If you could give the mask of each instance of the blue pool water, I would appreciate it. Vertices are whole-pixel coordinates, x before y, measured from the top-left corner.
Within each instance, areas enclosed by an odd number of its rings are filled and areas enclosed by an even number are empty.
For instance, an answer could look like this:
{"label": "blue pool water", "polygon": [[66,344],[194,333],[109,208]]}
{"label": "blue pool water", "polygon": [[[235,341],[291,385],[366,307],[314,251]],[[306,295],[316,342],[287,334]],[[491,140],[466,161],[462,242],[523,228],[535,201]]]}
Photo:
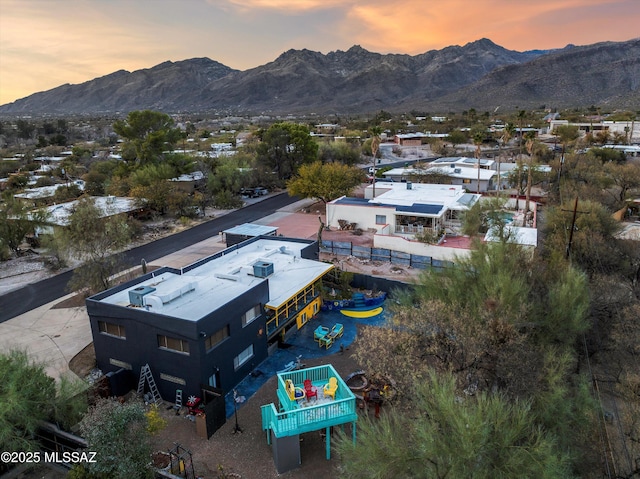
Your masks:
{"label": "blue pool water", "polygon": [[[386,306],[381,313],[369,318],[350,318],[337,311],[322,311],[302,328],[287,339],[288,348],[281,348],[258,365],[254,371],[257,375],[249,375],[236,386],[237,396],[249,399],[253,394],[290,361],[295,361],[297,356],[302,356],[302,364],[307,359],[331,355],[339,352],[341,346],[346,348],[352,344],[355,339],[357,330],[357,324],[380,326],[386,321]],[[330,328],[337,323],[341,323],[344,327],[343,336],[333,343],[330,349],[320,348],[313,338],[314,330],[320,325]],[[233,390],[225,396],[227,418],[234,415],[234,405]],[[236,407],[240,410],[243,404],[239,402]]]}

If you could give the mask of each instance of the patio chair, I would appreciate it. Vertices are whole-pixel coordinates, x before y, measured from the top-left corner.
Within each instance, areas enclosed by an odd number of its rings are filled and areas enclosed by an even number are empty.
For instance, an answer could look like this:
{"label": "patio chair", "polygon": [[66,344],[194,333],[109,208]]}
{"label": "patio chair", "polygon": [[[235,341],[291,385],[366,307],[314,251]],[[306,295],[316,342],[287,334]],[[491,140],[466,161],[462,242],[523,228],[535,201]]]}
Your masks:
{"label": "patio chair", "polygon": [[321,347],[325,346],[325,349],[329,349],[332,345],[334,341],[334,338],[330,336],[329,332],[328,334],[318,340],[319,346]]}
{"label": "patio chair", "polygon": [[328,327],[320,326],[318,326],[314,331],[314,340],[318,342],[321,347],[322,343],[326,336],[330,331]]}
{"label": "patio chair", "polygon": [[317,389],[312,383],[310,379],[305,379],[303,383],[307,401],[308,402],[312,396],[313,397],[318,398],[317,393]]}
{"label": "patio chair", "polygon": [[344,325],[340,323],[336,323],[331,329],[327,335],[327,337],[332,338],[330,339],[334,340],[342,336],[344,331]]}
{"label": "patio chair", "polygon": [[285,382],[285,388],[288,395],[291,401],[297,401],[303,399],[306,395],[305,390],[299,387],[295,387],[293,381],[288,378]]}
{"label": "patio chair", "polygon": [[331,377],[330,379],[329,377],[329,382],[323,386],[323,392],[325,397],[329,396],[335,399],[335,394],[337,390],[338,386],[337,379],[336,377]]}

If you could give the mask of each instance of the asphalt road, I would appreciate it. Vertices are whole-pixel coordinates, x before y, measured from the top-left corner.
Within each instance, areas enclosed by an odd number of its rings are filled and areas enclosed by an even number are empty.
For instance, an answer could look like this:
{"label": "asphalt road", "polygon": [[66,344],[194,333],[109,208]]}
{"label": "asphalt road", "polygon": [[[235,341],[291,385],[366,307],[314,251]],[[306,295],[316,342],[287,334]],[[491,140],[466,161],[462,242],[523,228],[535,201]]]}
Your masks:
{"label": "asphalt road", "polygon": [[[168,255],[196,243],[217,235],[222,231],[243,223],[248,223],[272,214],[281,208],[299,200],[297,197],[290,197],[286,192],[255,203],[176,234],[145,244],[122,253],[127,268],[140,265],[142,259],[149,262]],[[55,300],[69,293],[67,285],[73,273],[73,269],[0,296],[0,323]]]}

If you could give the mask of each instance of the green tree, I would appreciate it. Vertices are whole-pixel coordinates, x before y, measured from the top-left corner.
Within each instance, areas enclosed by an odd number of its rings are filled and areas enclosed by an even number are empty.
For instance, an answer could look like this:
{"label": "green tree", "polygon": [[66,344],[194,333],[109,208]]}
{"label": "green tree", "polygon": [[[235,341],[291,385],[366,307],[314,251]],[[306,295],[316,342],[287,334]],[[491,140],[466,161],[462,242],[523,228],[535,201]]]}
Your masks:
{"label": "green tree", "polygon": [[365,176],[362,170],[339,163],[331,163],[323,164],[319,161],[310,164],[301,166],[298,172],[298,176],[293,178],[286,183],[290,196],[299,196],[305,198],[316,198],[325,203],[344,195],[349,195],[353,190],[357,186],[365,180]]}
{"label": "green tree", "polygon": [[84,388],[80,382],[63,377],[57,385],[53,378],[46,375],[44,364],[32,361],[24,351],[11,350],[0,354],[0,376],[2,380],[0,387],[0,446],[3,451],[34,451],[39,449],[39,445],[34,436],[42,420],[51,420],[68,430],[73,425],[77,423],[86,408],[85,399],[77,394]]}
{"label": "green tree", "polygon": [[415,398],[415,414],[405,415],[395,411],[374,422],[370,420],[359,421],[358,441],[355,445],[347,435],[342,434],[336,446],[343,459],[340,478],[386,478],[390,477],[431,478],[471,477],[480,479],[551,478],[565,479],[571,477],[571,465],[565,452],[557,448],[555,437],[538,426],[530,403],[525,401],[514,402],[499,394],[480,393],[474,396],[461,396],[451,375],[440,378],[431,373],[427,381],[417,387]]}
{"label": "green tree", "polygon": [[466,142],[468,138],[466,134],[459,130],[454,130],[449,133],[447,137],[447,141],[451,143],[455,151],[456,145],[462,144]]}
{"label": "green tree", "polygon": [[322,143],[319,147],[319,158],[323,163],[336,162],[343,163],[349,165],[354,165],[360,162],[361,156],[359,149],[345,142],[334,142],[332,143]]}
{"label": "green tree", "polygon": [[27,234],[33,234],[38,226],[42,225],[46,222],[47,216],[43,211],[38,211],[30,212],[23,203],[9,195],[5,199],[4,203],[0,204],[0,250],[7,248],[17,254],[20,250],[20,246]]}
{"label": "green tree", "polygon": [[231,157],[221,159],[216,165],[214,171],[208,176],[207,183],[207,188],[212,195],[216,195],[223,191],[227,191],[235,195],[239,193],[242,187],[246,182],[246,174],[239,166],[235,158]]}
{"label": "green tree", "polygon": [[107,216],[114,212],[102,211],[89,197],[80,200],[69,219],[68,225],[63,229],[56,232],[56,240],[60,249],[67,258],[74,258],[82,262],[82,265],[75,269],[70,285],[73,290],[78,290],[90,293],[99,291],[111,287],[110,276],[118,271],[119,259],[115,254],[118,250],[127,245],[132,236],[132,229],[125,218],[120,215]]}
{"label": "green tree", "polygon": [[624,207],[628,199],[627,195],[631,192],[640,190],[640,164],[628,162],[624,164],[608,163],[603,166],[604,172],[612,183],[611,187],[606,190],[616,201],[616,206]]}
{"label": "green tree", "polygon": [[506,222],[504,211],[506,204],[506,199],[498,197],[499,198],[489,198],[478,201],[468,210],[463,213],[462,218],[462,231],[464,235],[473,236],[486,233],[492,227],[497,227],[499,231],[504,233]]}
{"label": "green tree", "polygon": [[34,434],[42,420],[48,419],[56,389],[54,380],[46,375],[43,365],[32,362],[25,352],[12,351],[0,355],[0,376],[3,380],[0,389],[0,445],[4,451],[20,451],[37,450],[37,443],[34,438]]}
{"label": "green tree", "polygon": [[[545,222],[543,232],[545,236],[545,254],[549,261],[560,262],[565,253],[569,252],[571,260],[575,265],[590,275],[597,273],[611,273],[625,269],[626,257],[621,255],[614,237],[620,226],[612,216],[610,212],[600,204],[594,201],[579,201],[577,207],[580,212],[573,223],[573,200],[570,208],[559,206],[549,207],[545,213]],[[573,235],[569,234],[573,226]]]}
{"label": "green tree", "polygon": [[174,122],[169,115],[157,111],[145,110],[130,112],[125,120],[118,120],[114,122],[113,127],[114,131],[126,140],[125,150],[132,147],[136,160],[141,163],[147,163],[157,160],[163,151],[172,149],[182,135],[180,128],[174,128]]}
{"label": "green tree", "polygon": [[139,402],[127,402],[123,404],[109,399],[100,399],[80,423],[80,431],[87,442],[89,450],[96,452],[96,463],[86,464],[86,470],[90,473],[90,477],[97,479],[101,478],[120,479],[140,478],[141,479],[154,477],[148,465],[151,452],[150,439],[150,434],[147,429],[148,423],[143,405]]}
{"label": "green tree", "polygon": [[261,141],[257,148],[257,158],[259,163],[266,165],[276,171],[278,179],[283,180],[289,179],[301,165],[317,160],[318,145],[312,137],[307,126],[285,122],[273,124],[263,133]]}

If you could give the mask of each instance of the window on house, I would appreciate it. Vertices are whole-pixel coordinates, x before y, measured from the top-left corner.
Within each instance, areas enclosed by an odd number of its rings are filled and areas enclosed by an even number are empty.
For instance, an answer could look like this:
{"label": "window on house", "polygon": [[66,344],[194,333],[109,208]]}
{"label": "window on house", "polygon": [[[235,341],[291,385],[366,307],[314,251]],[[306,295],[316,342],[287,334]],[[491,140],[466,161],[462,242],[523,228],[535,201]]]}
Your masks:
{"label": "window on house", "polygon": [[186,354],[189,354],[189,345],[188,341],[180,339],[162,335],[158,335],[158,345],[160,348],[178,352]]}
{"label": "window on house", "polygon": [[471,179],[463,179],[462,183],[465,184],[469,184],[471,183]]}
{"label": "window on house", "polygon": [[219,387],[219,372],[217,371],[209,377],[208,382],[209,386],[217,388]]}
{"label": "window on house", "polygon": [[230,335],[229,330],[229,325],[227,325],[222,328],[213,334],[206,338],[205,343],[207,351],[213,348],[223,341]]}
{"label": "window on house", "polygon": [[125,327],[121,325],[106,322],[102,321],[98,321],[98,325],[100,333],[117,337],[124,339],[126,339],[126,334]]}
{"label": "window on house", "polygon": [[254,306],[245,313],[244,314],[242,318],[242,326],[244,327],[253,322],[256,318],[260,316],[261,312],[261,308],[259,304]]}
{"label": "window on house", "polygon": [[242,351],[239,355],[234,358],[234,369],[237,370],[250,359],[254,356],[254,349],[252,344],[249,347]]}
{"label": "window on house", "polygon": [[382,225],[387,224],[386,217],[386,215],[376,215],[376,224],[378,224]]}

